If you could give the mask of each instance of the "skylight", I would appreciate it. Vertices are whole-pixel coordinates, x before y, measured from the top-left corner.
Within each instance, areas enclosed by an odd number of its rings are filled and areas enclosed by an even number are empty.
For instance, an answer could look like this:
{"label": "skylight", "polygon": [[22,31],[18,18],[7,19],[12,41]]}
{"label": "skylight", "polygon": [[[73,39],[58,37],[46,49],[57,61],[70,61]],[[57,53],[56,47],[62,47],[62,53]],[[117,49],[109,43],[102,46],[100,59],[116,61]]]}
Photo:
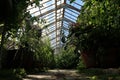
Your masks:
{"label": "skylight", "polygon": [[50,41],[53,48],[59,47],[60,45],[60,48],[62,44],[63,44],[60,39],[61,35],[62,37],[61,32],[63,29],[65,36],[68,36],[69,32],[68,33],[69,29],[69,24],[71,23],[75,23],[77,19],[77,17],[80,13],[81,5],[82,7],[83,3],[81,0],[77,0],[71,4],[70,5],[70,0],[42,0],[41,2],[40,0],[40,5],[39,7],[34,5],[33,3],[33,6],[29,6],[28,9],[28,10],[31,14],[33,16],[37,17],[41,19],[42,18],[46,20],[46,22],[44,26],[46,25],[47,27],[43,29],[42,37],[43,36],[47,36],[49,37],[51,41]]}

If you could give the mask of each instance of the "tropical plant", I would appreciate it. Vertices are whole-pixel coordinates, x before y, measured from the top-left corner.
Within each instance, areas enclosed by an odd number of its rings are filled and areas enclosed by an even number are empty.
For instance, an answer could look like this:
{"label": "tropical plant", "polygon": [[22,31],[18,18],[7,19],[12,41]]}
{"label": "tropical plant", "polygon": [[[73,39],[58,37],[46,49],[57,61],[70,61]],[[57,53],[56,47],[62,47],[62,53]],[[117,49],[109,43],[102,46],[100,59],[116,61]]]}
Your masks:
{"label": "tropical plant", "polygon": [[[26,56],[32,56],[34,60],[34,64],[36,65],[30,66],[28,66],[32,68],[33,66],[38,68],[38,67],[42,69],[45,67],[52,66],[52,62],[53,58],[52,59],[53,52],[52,48],[50,46],[50,42],[48,40],[44,39],[44,42],[41,38],[42,32],[41,26],[35,25],[30,25],[33,24],[35,22],[39,22],[38,19],[39,18],[32,17],[27,11],[27,7],[35,3],[37,7],[38,5],[39,7],[39,0],[23,0],[19,1],[11,1],[12,5],[12,9],[13,9],[9,16],[3,14],[2,17],[1,19],[0,17],[1,27],[0,25],[1,31],[1,54],[0,59],[2,58],[3,58],[3,46],[4,47],[7,49],[18,49],[18,55],[20,51],[22,53],[18,56],[21,58],[20,61],[27,60],[28,60]],[[2,3],[6,4],[8,3],[3,1]],[[4,10],[7,10],[10,8],[7,5],[7,9]],[[3,7],[0,6],[0,10],[2,7],[2,9],[5,7],[1,6]],[[15,54],[17,55],[17,51]],[[19,58],[17,57],[15,56],[15,58]],[[0,64],[1,64],[1,60],[0,60]],[[8,11],[7,11],[8,13],[10,12]],[[4,54],[4,55],[8,55],[6,54]],[[22,62],[21,64],[23,64]],[[3,18],[4,17],[6,18]],[[30,58],[31,60],[31,57]],[[24,60],[21,60],[22,59]]]}
{"label": "tropical plant", "polygon": [[85,41],[87,43],[88,43],[86,47],[90,45],[89,49],[91,46],[92,48],[92,44],[95,47],[100,46],[98,47],[102,46],[106,46],[107,47],[111,45],[112,46],[119,46],[120,42],[119,44],[120,38],[119,39],[120,35],[120,31],[119,28],[120,28],[119,24],[120,18],[119,20],[120,16],[119,14],[120,12],[119,3],[116,3],[120,1],[114,1],[110,0],[102,1],[91,0],[89,1],[85,1],[85,3],[82,9],[81,14],[78,18],[78,22],[82,25],[80,25],[81,29],[86,30],[91,30],[91,31],[83,33],[84,34],[80,35],[81,43]]}
{"label": "tropical plant", "polygon": [[[72,25],[72,31],[71,30],[70,33],[72,32],[73,33],[71,34],[69,35],[71,39],[71,41],[76,41],[75,43],[79,50],[84,53],[84,51],[85,51],[89,52],[87,53],[92,55],[94,54],[94,58],[96,56],[98,57],[95,59],[99,59],[97,58],[104,55],[103,54],[107,53],[108,48],[119,48],[120,46],[120,22],[120,13],[119,0],[115,1],[111,0],[83,0],[84,2],[84,4],[82,8],[81,13],[78,18],[77,23],[78,24],[79,22],[79,25]],[[75,30],[74,33],[73,30],[74,30]],[[93,54],[91,54],[92,52]],[[96,63],[97,65],[97,62]]]}
{"label": "tropical plant", "polygon": [[54,65],[53,60],[53,51],[51,47],[49,46],[51,46],[49,40],[49,38],[45,37],[43,38],[41,37],[42,33],[41,25],[40,27],[39,24],[37,25],[30,25],[30,23],[32,23],[37,20],[38,23],[39,23],[38,19],[34,17],[29,17],[30,19],[26,21],[26,25],[25,23],[26,26],[23,30],[22,36],[20,33],[19,35],[21,36],[20,39],[20,46],[22,46],[24,48],[29,48],[27,49],[31,51],[35,54],[31,54],[33,55],[34,62],[33,67],[35,68],[39,68],[41,71],[43,68],[47,68],[50,67]]}
{"label": "tropical plant", "polygon": [[0,49],[0,69],[1,67],[1,61],[3,49],[5,41],[8,37],[8,36],[12,35],[9,33],[13,33],[16,32],[19,28],[23,26],[23,24],[22,26],[24,20],[25,20],[27,13],[28,15],[27,8],[30,4],[36,3],[37,6],[39,2],[39,0],[34,0],[34,2],[29,0],[25,0],[17,1],[13,0],[9,1],[11,0],[7,0],[5,1],[0,1],[0,6],[1,4],[0,8],[2,11],[0,14],[0,26],[1,24],[0,29],[0,33],[1,37],[0,35],[1,40]]}
{"label": "tropical plant", "polygon": [[79,59],[78,59],[76,54],[74,52],[75,47],[71,46],[69,46],[66,50],[62,49],[59,54],[56,54],[56,59],[55,57],[56,61],[56,64],[58,68],[70,69],[71,68],[76,68],[77,64]]}

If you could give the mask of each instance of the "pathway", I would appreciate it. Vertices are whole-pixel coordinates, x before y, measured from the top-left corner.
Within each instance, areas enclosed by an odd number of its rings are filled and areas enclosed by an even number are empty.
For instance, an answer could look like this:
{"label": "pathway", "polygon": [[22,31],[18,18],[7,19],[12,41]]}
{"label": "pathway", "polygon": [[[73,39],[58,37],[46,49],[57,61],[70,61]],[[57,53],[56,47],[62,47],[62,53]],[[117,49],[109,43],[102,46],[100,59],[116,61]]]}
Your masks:
{"label": "pathway", "polygon": [[76,70],[48,70],[48,72],[45,72],[34,75],[27,75],[27,77],[22,80],[88,80],[90,79],[85,76],[81,74],[78,74]]}

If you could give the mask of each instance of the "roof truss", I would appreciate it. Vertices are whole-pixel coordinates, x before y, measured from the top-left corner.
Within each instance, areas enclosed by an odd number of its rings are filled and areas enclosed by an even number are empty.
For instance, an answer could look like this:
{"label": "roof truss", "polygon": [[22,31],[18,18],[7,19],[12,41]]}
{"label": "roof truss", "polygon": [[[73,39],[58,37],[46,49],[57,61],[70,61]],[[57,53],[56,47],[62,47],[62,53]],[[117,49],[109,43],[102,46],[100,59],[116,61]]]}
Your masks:
{"label": "roof truss", "polygon": [[[29,12],[30,10],[32,15],[33,15],[39,12],[41,12],[37,15],[35,16],[39,18],[43,18],[47,21],[48,21],[46,25],[44,25],[48,27],[42,29],[48,30],[49,31],[45,31],[47,32],[45,36],[44,34],[43,37],[49,35],[53,34],[54,32],[55,37],[50,38],[51,44],[51,45],[55,45],[51,47],[53,47],[54,48],[59,45],[61,45],[61,41],[60,43],[61,40],[60,40],[63,35],[61,33],[62,30],[67,31],[69,30],[69,24],[71,23],[75,23],[76,20],[78,15],[79,15],[80,11],[80,9],[82,5],[79,1],[79,3],[77,2],[75,2],[71,4],[67,3],[71,1],[69,0],[44,0],[39,2],[43,5],[40,8],[39,6],[39,10],[35,11],[31,11],[32,10],[35,8],[34,6],[29,8],[28,10]],[[55,29],[53,29],[50,28],[54,28]],[[51,41],[55,40],[54,41],[54,42]],[[52,7],[51,9],[49,8]],[[51,30],[50,30],[48,29],[52,29]]]}

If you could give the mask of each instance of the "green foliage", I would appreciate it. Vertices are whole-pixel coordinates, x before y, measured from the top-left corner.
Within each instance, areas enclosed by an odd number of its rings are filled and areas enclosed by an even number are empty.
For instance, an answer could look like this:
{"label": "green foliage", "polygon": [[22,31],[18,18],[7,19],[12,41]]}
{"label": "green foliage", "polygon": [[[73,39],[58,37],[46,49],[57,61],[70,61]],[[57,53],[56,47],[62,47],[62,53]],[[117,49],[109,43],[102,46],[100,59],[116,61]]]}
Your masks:
{"label": "green foliage", "polygon": [[24,43],[27,43],[28,45],[28,49],[32,51],[33,53],[34,51],[34,53],[33,57],[35,62],[34,61],[34,65],[36,68],[40,68],[43,69],[45,67],[50,67],[48,66],[52,65],[52,59],[53,61],[52,57],[53,51],[51,47],[50,48],[50,43],[48,38],[42,38],[38,36],[39,30],[35,29],[31,29],[27,30],[26,34],[25,32],[21,39],[21,41],[24,47]]}
{"label": "green foliage", "polygon": [[76,68],[76,66],[78,62],[77,56],[74,52],[75,48],[73,46],[69,46],[65,51],[63,48],[59,54],[56,54],[56,64],[58,68],[70,69],[71,68]]}
{"label": "green foliage", "polygon": [[[9,44],[13,43],[15,45],[9,45],[14,47],[11,49],[18,49],[19,53],[15,53],[17,54],[21,54],[19,56],[20,58],[21,56],[20,61],[22,61],[21,65],[22,63],[25,64],[25,65],[28,64],[24,61],[28,60],[26,61],[30,60],[31,62],[30,64],[34,63],[32,64],[34,65],[29,66],[29,69],[33,68],[33,69],[35,72],[40,71],[42,71],[48,68],[49,67],[53,67],[54,63],[53,62],[53,51],[51,47],[50,48],[50,43],[48,38],[44,37],[46,38],[41,38],[42,30],[39,25],[31,25],[31,23],[35,22],[33,21],[37,21],[37,18],[33,17],[28,13],[26,16],[27,19],[23,20],[22,25],[24,27],[22,27],[17,30],[15,30],[13,29],[14,32],[10,32],[9,30],[8,35],[8,40],[7,38],[5,46],[8,50]],[[17,57],[15,56],[15,58],[19,58]],[[22,50],[19,50],[20,49]]]}
{"label": "green foliage", "polygon": [[26,76],[26,73],[24,69],[2,69],[4,70],[0,70],[0,80],[21,80],[23,79],[21,78]]}
{"label": "green foliage", "polygon": [[102,47],[115,46],[119,46],[120,44],[120,25],[119,27],[120,23],[119,24],[120,20],[120,14],[119,16],[120,12],[119,3],[116,3],[119,1],[107,0],[84,0],[84,4],[82,8],[81,13],[78,18],[77,22],[81,25],[79,25],[79,30],[73,33],[77,34],[78,32],[79,38],[80,40],[78,42],[80,46],[81,50],[93,48]]}
{"label": "green foliage", "polygon": [[[29,30],[26,35],[24,35],[21,39],[21,43],[22,41],[23,46],[28,47],[28,49],[33,52],[34,52],[33,57],[34,61],[34,65],[33,65],[35,68],[39,68],[41,70],[45,68],[46,66],[46,68],[52,66],[53,64],[52,65],[53,57],[52,59],[53,55],[53,51],[51,47],[50,48],[50,43],[48,38],[44,39],[46,38],[42,39],[37,36],[37,31],[35,30]],[[29,46],[25,46],[24,43],[27,43],[28,45]]]}
{"label": "green foliage", "polygon": [[14,69],[13,71],[16,76],[22,79],[24,77],[27,75],[25,69],[20,68],[18,69]]}
{"label": "green foliage", "polygon": [[[50,47],[50,44],[48,40],[44,40],[45,42],[42,43],[42,44],[39,44],[40,46],[36,47],[36,49],[34,49],[35,50],[35,55],[34,56],[35,57],[35,60],[39,62],[39,64],[41,64],[41,66],[43,66],[43,67],[49,67],[50,65],[52,65],[52,61],[54,60],[52,59],[53,56],[52,56],[53,53],[52,52],[53,52],[51,47]],[[41,46],[42,45],[42,46]]]}
{"label": "green foliage", "polygon": [[[12,0],[7,0],[5,1],[1,1],[0,4],[1,5],[0,8],[1,9],[3,10],[1,14],[0,15],[0,24],[4,24],[1,26],[0,25],[1,30],[0,28],[0,33],[1,37],[0,38],[1,38],[0,51],[0,55],[2,55],[3,49],[5,42],[7,42],[6,39],[7,41],[9,37],[16,39],[16,37],[13,37],[15,33],[17,33],[20,28],[24,28],[22,27],[26,25],[23,25],[24,22],[28,16],[29,15],[27,11],[27,7],[31,4],[36,3],[34,4],[38,5],[38,0],[33,0],[36,2],[32,2],[29,0],[22,0],[18,1]],[[0,61],[0,69],[1,67],[1,59]],[[0,56],[0,60],[1,58],[3,56]],[[27,25],[26,27],[28,27]]]}
{"label": "green foliage", "polygon": [[84,69],[87,67],[84,65],[82,58],[81,60],[81,56],[79,62],[77,65],[77,69],[79,72]]}
{"label": "green foliage", "polygon": [[[117,53],[116,56],[119,55],[119,50],[117,50],[120,46],[120,6],[119,8],[120,3],[117,3],[120,1],[108,0],[83,0],[84,4],[81,9],[80,14],[78,17],[77,23],[76,23],[72,25],[71,26],[70,32],[68,40],[69,45],[70,44],[74,44],[72,45],[76,46],[77,50],[80,50],[81,52],[88,51],[88,52],[92,51],[92,52],[95,56],[97,65],[98,64],[103,65],[101,61],[101,63],[98,61],[104,58],[102,57],[107,58],[104,55],[104,54]],[[116,50],[113,50],[113,52],[107,51],[108,50],[112,48],[116,48]],[[116,60],[116,64],[119,59],[113,59]]]}
{"label": "green foliage", "polygon": [[90,1],[85,1],[84,5],[82,9],[81,14],[78,18],[78,22],[87,26],[87,25],[91,25],[91,23],[94,27],[97,26],[106,27],[104,28],[108,27],[106,28],[111,27],[115,27],[115,26],[117,27],[119,23],[119,16],[120,18],[119,13],[120,13],[119,10],[119,3],[115,3],[118,1],[109,0],[105,0],[104,2],[104,0],[100,2],[101,1],[92,0],[88,0]]}
{"label": "green foliage", "polygon": [[[85,76],[89,77],[89,79],[87,80],[119,80],[120,78],[119,73],[114,74],[114,72],[113,74],[111,70],[109,73],[106,73],[105,70],[105,69],[104,69],[96,68],[93,68],[89,69],[83,69],[79,71],[79,73],[84,75]],[[106,70],[110,71],[108,70],[110,69],[107,69]],[[119,70],[118,68],[117,72]]]}

